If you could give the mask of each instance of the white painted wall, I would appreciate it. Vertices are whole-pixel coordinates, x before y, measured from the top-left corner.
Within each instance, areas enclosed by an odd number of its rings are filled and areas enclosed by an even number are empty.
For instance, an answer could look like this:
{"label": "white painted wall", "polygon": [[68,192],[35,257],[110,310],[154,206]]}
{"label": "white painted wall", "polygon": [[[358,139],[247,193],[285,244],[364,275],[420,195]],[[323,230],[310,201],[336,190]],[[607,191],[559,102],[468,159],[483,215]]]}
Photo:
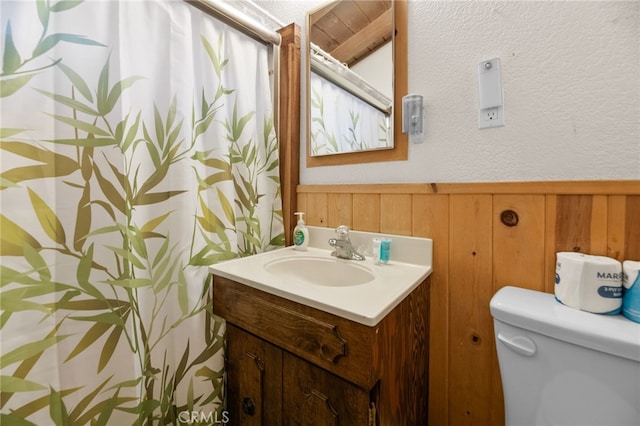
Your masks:
{"label": "white painted wall", "polygon": [[[305,122],[302,126],[301,184],[513,181],[565,180],[640,179],[640,1],[427,1],[409,0],[409,92],[425,95],[425,143],[409,146],[409,161],[326,167],[305,168]],[[492,57],[501,57],[504,90],[506,127],[480,130],[477,126],[477,103],[476,64]],[[263,0],[257,3],[285,23],[297,22],[305,32],[305,12],[323,2]]]}

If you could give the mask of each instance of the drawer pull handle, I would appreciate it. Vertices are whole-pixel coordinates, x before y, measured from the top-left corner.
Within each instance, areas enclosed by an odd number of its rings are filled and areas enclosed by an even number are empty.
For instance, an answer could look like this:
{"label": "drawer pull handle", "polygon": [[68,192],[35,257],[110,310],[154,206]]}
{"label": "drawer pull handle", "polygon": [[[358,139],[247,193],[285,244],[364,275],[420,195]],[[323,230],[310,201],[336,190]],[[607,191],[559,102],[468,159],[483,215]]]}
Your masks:
{"label": "drawer pull handle", "polygon": [[244,397],[242,401],[242,409],[243,413],[249,416],[253,416],[255,413],[255,405],[253,400],[249,397]]}

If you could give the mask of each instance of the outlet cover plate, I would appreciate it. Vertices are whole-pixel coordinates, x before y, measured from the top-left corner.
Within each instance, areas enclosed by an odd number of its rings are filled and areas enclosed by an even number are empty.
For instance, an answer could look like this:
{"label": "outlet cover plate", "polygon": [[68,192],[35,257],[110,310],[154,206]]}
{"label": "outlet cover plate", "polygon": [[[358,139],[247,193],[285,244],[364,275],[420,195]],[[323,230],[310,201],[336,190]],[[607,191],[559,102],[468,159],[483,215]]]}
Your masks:
{"label": "outlet cover plate", "polygon": [[479,128],[483,129],[495,127],[500,127],[504,126],[504,121],[503,106],[499,106],[490,108],[479,110]]}
{"label": "outlet cover plate", "polygon": [[480,62],[477,66],[478,90],[478,120],[480,129],[499,127],[504,126],[504,109],[503,92],[501,70],[501,62],[499,58],[492,59]]}

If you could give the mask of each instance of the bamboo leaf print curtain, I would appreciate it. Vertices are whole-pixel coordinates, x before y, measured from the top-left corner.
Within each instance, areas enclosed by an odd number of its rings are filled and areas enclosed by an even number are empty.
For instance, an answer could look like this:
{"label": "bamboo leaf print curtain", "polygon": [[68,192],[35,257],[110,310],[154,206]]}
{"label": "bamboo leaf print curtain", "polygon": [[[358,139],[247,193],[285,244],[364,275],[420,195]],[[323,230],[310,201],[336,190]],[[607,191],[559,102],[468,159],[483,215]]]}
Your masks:
{"label": "bamboo leaf print curtain", "polygon": [[310,76],[311,112],[310,117],[311,155],[324,155],[389,148],[393,147],[390,135],[391,128],[389,115],[362,100],[320,75],[311,71]]}
{"label": "bamboo leaf print curtain", "polygon": [[269,46],[255,41],[181,1],[83,1],[69,0],[1,1],[2,58],[0,105],[0,344],[0,424],[68,425],[180,424],[183,411],[209,413],[221,411],[223,372],[223,322],[212,314],[207,266],[222,260],[249,255],[284,245],[277,153],[269,78]]}

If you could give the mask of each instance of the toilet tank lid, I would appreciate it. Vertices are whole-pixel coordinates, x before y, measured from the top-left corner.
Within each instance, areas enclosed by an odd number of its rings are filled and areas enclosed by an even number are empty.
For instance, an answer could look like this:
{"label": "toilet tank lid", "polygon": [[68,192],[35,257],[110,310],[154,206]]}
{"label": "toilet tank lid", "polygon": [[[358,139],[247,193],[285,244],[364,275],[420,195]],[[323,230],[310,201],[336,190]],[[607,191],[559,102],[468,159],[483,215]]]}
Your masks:
{"label": "toilet tank lid", "polygon": [[493,319],[518,327],[564,341],[614,355],[640,362],[640,325],[620,315],[605,315],[595,314],[568,307],[557,301],[553,294],[546,293],[509,286],[500,289],[490,300],[490,309]]}

